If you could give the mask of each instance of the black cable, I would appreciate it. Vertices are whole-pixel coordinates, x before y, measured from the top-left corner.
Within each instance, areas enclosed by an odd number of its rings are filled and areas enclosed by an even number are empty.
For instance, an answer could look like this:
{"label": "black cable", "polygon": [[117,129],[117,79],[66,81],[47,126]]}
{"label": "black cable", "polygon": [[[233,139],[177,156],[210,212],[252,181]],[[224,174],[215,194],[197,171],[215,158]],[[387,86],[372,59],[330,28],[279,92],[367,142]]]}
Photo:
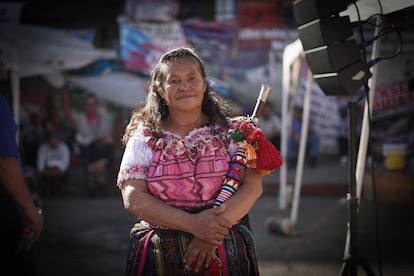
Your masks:
{"label": "black cable", "polygon": [[381,30],[379,34],[375,36],[372,40],[367,43],[366,43],[365,47],[370,44],[377,39],[378,39],[389,34],[390,33],[396,33],[399,39],[399,46],[395,53],[389,56],[386,56],[378,57],[372,60],[367,63],[368,66],[371,67],[376,64],[382,60],[391,59],[395,57],[401,53],[403,44],[403,39],[400,31],[393,26],[392,25],[391,27]]}
{"label": "black cable", "polygon": [[[359,20],[355,22],[351,22],[351,23],[352,28],[357,28],[361,26],[362,25],[370,25],[373,27],[378,27],[384,24],[383,17],[383,15],[378,13],[371,15],[371,16],[364,20]],[[381,18],[381,21],[378,23],[376,23],[375,17],[377,17]]]}
{"label": "black cable", "polygon": [[380,14],[383,15],[384,13],[383,12],[383,8],[382,4],[380,0],[377,0],[379,8],[380,8]]}
{"label": "black cable", "polygon": [[[372,131],[371,112],[369,94],[370,88],[367,81],[364,86],[365,90],[367,107],[368,121],[369,132],[368,133],[368,143],[372,145],[369,148],[371,159],[371,164],[370,164],[373,192],[373,196],[375,215],[375,235],[377,258],[377,262],[380,276],[383,276],[382,266],[381,245],[380,240],[379,217],[379,211],[377,199],[376,194],[376,185],[374,171],[374,166],[372,140]],[[365,42],[365,39],[363,31],[363,24],[361,24],[359,28],[360,37],[362,42]],[[383,11],[381,1],[377,0],[380,8],[380,18],[383,19]],[[365,63],[367,60],[367,55],[365,47],[362,50]],[[357,4],[354,3],[357,13],[359,21],[361,19],[359,11]],[[382,19],[380,23],[375,25],[375,27],[380,27],[385,22]],[[373,41],[381,37],[381,30],[375,39]],[[377,63],[381,59],[378,59]]]}
{"label": "black cable", "polygon": [[[389,26],[391,27],[384,28],[375,36],[371,39],[367,41],[364,41],[364,43],[360,43],[360,45],[361,49],[365,48],[370,45],[376,40],[389,34],[390,33],[395,33],[397,34],[400,41],[400,46],[398,50],[397,49],[397,53],[401,52],[402,46],[402,40],[403,42],[402,36],[398,29],[397,29],[393,26]],[[396,55],[392,56],[393,57]]]}
{"label": "black cable", "polygon": [[[384,24],[384,19],[383,21],[384,16],[381,11],[381,13],[377,13],[372,15],[365,20],[367,23],[368,24],[374,27],[378,27]],[[382,20],[378,23],[376,23],[377,20],[375,18],[377,17],[381,19]],[[371,23],[372,20],[375,23]]]}
{"label": "black cable", "polygon": [[[369,24],[375,27],[379,27],[384,24],[384,17],[382,4],[380,0],[377,0],[380,9],[380,13],[375,14],[371,15],[368,19],[362,21],[358,6],[355,2],[353,3],[357,13],[358,17],[358,24],[355,26],[358,26],[360,37],[362,42],[361,42],[360,46],[363,52],[364,61],[370,67],[378,63],[379,61],[387,59],[391,59],[395,57],[401,53],[403,44],[403,38],[400,31],[393,26],[387,28],[383,28],[379,33],[370,40],[366,42],[364,35],[362,25]],[[371,44],[376,40],[389,34],[393,33],[397,34],[399,41],[399,46],[396,52],[389,56],[378,57],[371,61],[367,62],[366,52],[365,48]],[[378,23],[370,23],[375,17],[378,17],[382,20]]]}

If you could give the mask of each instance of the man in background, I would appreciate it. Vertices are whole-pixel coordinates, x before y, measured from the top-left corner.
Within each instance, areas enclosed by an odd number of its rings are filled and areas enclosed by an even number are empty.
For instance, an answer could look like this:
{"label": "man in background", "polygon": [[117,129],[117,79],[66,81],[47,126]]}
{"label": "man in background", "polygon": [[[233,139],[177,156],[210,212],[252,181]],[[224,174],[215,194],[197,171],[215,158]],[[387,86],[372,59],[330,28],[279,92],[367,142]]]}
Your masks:
{"label": "man in background", "polygon": [[61,190],[61,186],[68,171],[70,163],[70,152],[69,148],[65,142],[61,141],[59,135],[53,131],[49,131],[46,135],[47,139],[45,143],[41,144],[38,152],[37,159],[37,170],[39,174],[42,187],[42,194],[48,196],[53,196]]}
{"label": "man in background", "polygon": [[259,121],[259,126],[266,135],[266,138],[278,149],[280,149],[280,145],[281,121],[279,116],[273,111],[272,107],[267,104],[264,108],[263,113]]}

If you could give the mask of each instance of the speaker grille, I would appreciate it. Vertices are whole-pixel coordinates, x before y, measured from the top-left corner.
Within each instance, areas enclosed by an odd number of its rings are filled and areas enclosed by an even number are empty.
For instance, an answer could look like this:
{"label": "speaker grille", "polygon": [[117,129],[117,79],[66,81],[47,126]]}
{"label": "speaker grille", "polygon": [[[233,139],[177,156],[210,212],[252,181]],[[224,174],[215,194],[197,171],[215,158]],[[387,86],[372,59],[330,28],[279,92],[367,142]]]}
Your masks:
{"label": "speaker grille", "polygon": [[367,65],[361,61],[358,61],[353,64],[336,73],[327,74],[313,75],[316,82],[324,92],[328,95],[351,95],[355,93],[359,88],[365,84],[372,75]]}
{"label": "speaker grille", "polygon": [[298,33],[304,50],[308,50],[314,48],[320,47],[324,45],[330,45],[339,41],[342,41],[353,35],[350,21],[348,15],[343,17],[337,17],[321,18],[307,24],[298,27]]}
{"label": "speaker grille", "polygon": [[340,43],[334,44],[333,45],[324,47],[319,50],[315,51],[309,53],[305,52],[306,59],[313,74],[319,74],[323,73],[336,72],[353,63],[359,60],[361,56],[359,49],[354,40],[351,40]]}

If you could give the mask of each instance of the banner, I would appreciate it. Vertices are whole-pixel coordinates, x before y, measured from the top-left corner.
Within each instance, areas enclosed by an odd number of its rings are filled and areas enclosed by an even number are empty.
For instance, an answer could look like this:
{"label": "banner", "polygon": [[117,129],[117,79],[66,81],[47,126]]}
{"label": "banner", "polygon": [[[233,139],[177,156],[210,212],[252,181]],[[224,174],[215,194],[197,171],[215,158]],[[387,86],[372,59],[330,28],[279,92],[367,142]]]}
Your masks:
{"label": "banner", "polygon": [[239,3],[238,14],[238,43],[240,48],[261,48],[270,49],[271,41],[283,39],[280,34],[284,33],[279,30],[283,29],[283,23],[280,14],[281,9],[276,1],[268,0],[263,1],[242,1]]}
{"label": "banner", "polygon": [[183,46],[187,44],[180,22],[176,21],[166,23],[140,22],[130,22],[126,17],[120,18],[120,56],[124,69],[146,75],[149,75],[159,58],[165,51],[179,46]]}
{"label": "banner", "polygon": [[183,26],[184,32],[189,41],[195,46],[201,54],[209,70],[210,74],[218,78],[226,81],[231,80],[237,83],[249,81],[261,82],[265,81],[262,75],[267,71],[264,67],[269,63],[269,48],[239,48],[237,40],[237,23],[234,21],[202,21],[194,19],[183,22]]}
{"label": "banner", "polygon": [[125,0],[125,12],[128,17],[133,21],[157,21],[168,22],[175,19],[179,11],[179,4],[177,0]]}
{"label": "banner", "polygon": [[271,94],[268,100],[278,106],[277,102],[281,94],[280,91],[282,71],[282,55],[284,46],[297,38],[297,31],[290,29],[279,29],[280,39],[271,42],[271,48],[267,47],[260,48],[256,47],[245,48],[241,48],[238,42],[237,22],[233,20],[219,21],[203,21],[195,19],[183,21],[183,29],[187,38],[198,50],[205,62],[209,75],[226,82],[230,88],[230,98],[242,106],[246,105],[246,113],[251,111],[251,102],[255,101],[257,96],[256,92],[261,83],[266,83],[272,86],[275,92]]}

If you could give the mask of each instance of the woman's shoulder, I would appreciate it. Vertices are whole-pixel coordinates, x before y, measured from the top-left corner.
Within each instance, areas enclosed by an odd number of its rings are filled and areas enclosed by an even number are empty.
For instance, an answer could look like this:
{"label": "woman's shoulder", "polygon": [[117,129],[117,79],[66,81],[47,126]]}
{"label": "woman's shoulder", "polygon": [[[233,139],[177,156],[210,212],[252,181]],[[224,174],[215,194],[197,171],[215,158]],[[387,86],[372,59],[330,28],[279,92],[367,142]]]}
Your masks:
{"label": "woman's shoulder", "polygon": [[129,133],[128,140],[127,144],[145,144],[150,145],[151,141],[155,139],[155,137],[153,133],[150,128],[142,124],[138,124],[136,128]]}
{"label": "woman's shoulder", "polygon": [[130,137],[139,138],[143,139],[141,138],[149,137],[153,136],[153,134],[151,130],[148,126],[146,126],[143,124],[138,124],[130,133]]}

